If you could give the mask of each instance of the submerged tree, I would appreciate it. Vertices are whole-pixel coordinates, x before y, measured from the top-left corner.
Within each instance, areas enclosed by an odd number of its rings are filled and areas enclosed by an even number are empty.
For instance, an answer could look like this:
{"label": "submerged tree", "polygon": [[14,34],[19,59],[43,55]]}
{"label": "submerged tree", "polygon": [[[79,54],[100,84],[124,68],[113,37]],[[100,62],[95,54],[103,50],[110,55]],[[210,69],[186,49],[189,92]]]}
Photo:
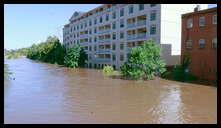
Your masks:
{"label": "submerged tree", "polygon": [[121,71],[124,76],[127,77],[135,79],[147,79],[145,80],[153,79],[154,76],[158,76],[167,70],[165,68],[165,63],[160,59],[161,55],[161,50],[160,46],[155,43],[154,40],[150,40],[146,42],[139,48],[134,48],[129,52],[128,57],[128,62],[124,63],[121,67]]}
{"label": "submerged tree", "polygon": [[85,63],[87,56],[82,47],[78,44],[74,44],[73,47],[67,49],[66,54],[64,58],[64,62],[65,66],[70,67],[76,68],[79,67],[84,67],[85,65]]}

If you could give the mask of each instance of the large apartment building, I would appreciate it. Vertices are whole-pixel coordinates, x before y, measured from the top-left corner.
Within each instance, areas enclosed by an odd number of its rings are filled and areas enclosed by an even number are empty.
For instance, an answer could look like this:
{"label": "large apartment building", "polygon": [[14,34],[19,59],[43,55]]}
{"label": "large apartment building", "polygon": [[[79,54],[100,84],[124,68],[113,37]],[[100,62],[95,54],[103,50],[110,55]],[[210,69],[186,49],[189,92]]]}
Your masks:
{"label": "large apartment building", "polygon": [[[145,41],[151,39],[155,40],[157,44],[161,45],[162,49],[162,57],[165,61],[168,66],[178,64],[180,63],[181,43],[181,14],[194,11],[193,10],[196,6],[196,4],[105,4],[87,12],[75,12],[70,19],[68,24],[65,25],[63,29],[63,43],[66,48],[70,47],[76,43],[80,43],[85,50],[88,56],[88,60],[87,63],[88,67],[101,68],[105,65],[110,65],[117,69],[127,60],[127,55],[129,51],[133,48],[138,47]],[[202,4],[201,7],[203,9],[207,8],[207,4]]]}
{"label": "large apartment building", "polygon": [[217,79],[217,8],[209,8],[211,9],[201,10],[195,10],[194,12],[188,13],[182,15],[182,48],[181,52],[182,60],[183,62],[184,56],[188,56],[191,60],[190,69],[191,73],[192,73],[202,79],[206,79],[214,81],[218,80]]}

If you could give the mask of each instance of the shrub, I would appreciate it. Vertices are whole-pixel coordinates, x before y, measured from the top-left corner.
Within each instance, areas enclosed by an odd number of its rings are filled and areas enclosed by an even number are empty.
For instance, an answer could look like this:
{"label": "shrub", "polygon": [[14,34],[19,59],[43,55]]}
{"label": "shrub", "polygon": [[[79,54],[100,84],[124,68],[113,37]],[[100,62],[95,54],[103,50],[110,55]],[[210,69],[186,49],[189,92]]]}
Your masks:
{"label": "shrub", "polygon": [[159,59],[161,56],[161,50],[160,46],[156,44],[153,40],[149,40],[149,41],[144,43],[141,47],[137,48],[134,48],[129,52],[128,57],[128,62],[124,63],[121,67],[121,71],[123,75],[123,76],[128,77],[135,79],[145,79],[150,80],[148,79],[153,79],[154,76],[159,76],[164,72],[166,71],[165,67],[165,63],[161,60]]}
{"label": "shrub", "polygon": [[104,66],[103,71],[103,73],[112,73],[114,70],[112,66]]}

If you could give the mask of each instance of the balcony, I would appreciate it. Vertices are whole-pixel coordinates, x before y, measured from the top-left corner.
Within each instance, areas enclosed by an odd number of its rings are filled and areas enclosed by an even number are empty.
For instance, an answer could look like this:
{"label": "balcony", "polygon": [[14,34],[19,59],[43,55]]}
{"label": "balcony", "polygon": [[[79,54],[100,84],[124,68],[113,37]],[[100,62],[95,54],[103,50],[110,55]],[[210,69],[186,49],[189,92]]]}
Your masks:
{"label": "balcony", "polygon": [[103,39],[97,41],[100,43],[110,42],[111,40],[111,38],[107,38],[109,39]]}
{"label": "balcony", "polygon": [[136,26],[135,22],[133,23],[129,23],[127,24],[127,28],[131,28]]}
{"label": "balcony", "polygon": [[137,26],[147,25],[146,24],[147,21],[146,20],[141,20],[137,22]]}
{"label": "balcony", "polygon": [[146,33],[138,33],[137,36],[137,38],[146,38]]}
{"label": "balcony", "polygon": [[130,39],[136,39],[136,34],[132,35],[127,35],[127,39],[129,40]]}

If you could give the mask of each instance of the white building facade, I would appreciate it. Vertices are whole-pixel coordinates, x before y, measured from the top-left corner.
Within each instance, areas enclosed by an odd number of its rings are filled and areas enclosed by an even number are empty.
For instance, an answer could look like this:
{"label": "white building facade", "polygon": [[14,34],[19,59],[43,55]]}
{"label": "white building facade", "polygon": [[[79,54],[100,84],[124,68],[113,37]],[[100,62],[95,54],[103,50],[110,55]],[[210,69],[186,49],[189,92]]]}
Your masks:
{"label": "white building facade", "polygon": [[[162,49],[162,57],[165,61],[168,66],[178,64],[180,63],[181,45],[181,14],[185,13],[192,12],[196,6],[196,4],[104,4],[88,12],[75,12],[69,21],[69,24],[66,24],[63,29],[63,41],[65,48],[71,47],[73,44],[78,43],[84,48],[88,56],[87,65],[92,68],[101,68],[105,65],[110,65],[119,70],[122,64],[127,61],[127,55],[129,51],[133,48],[138,47],[145,41],[150,39],[154,39],[157,44],[161,45]],[[206,4],[200,4],[201,9],[205,9],[209,6]]]}

